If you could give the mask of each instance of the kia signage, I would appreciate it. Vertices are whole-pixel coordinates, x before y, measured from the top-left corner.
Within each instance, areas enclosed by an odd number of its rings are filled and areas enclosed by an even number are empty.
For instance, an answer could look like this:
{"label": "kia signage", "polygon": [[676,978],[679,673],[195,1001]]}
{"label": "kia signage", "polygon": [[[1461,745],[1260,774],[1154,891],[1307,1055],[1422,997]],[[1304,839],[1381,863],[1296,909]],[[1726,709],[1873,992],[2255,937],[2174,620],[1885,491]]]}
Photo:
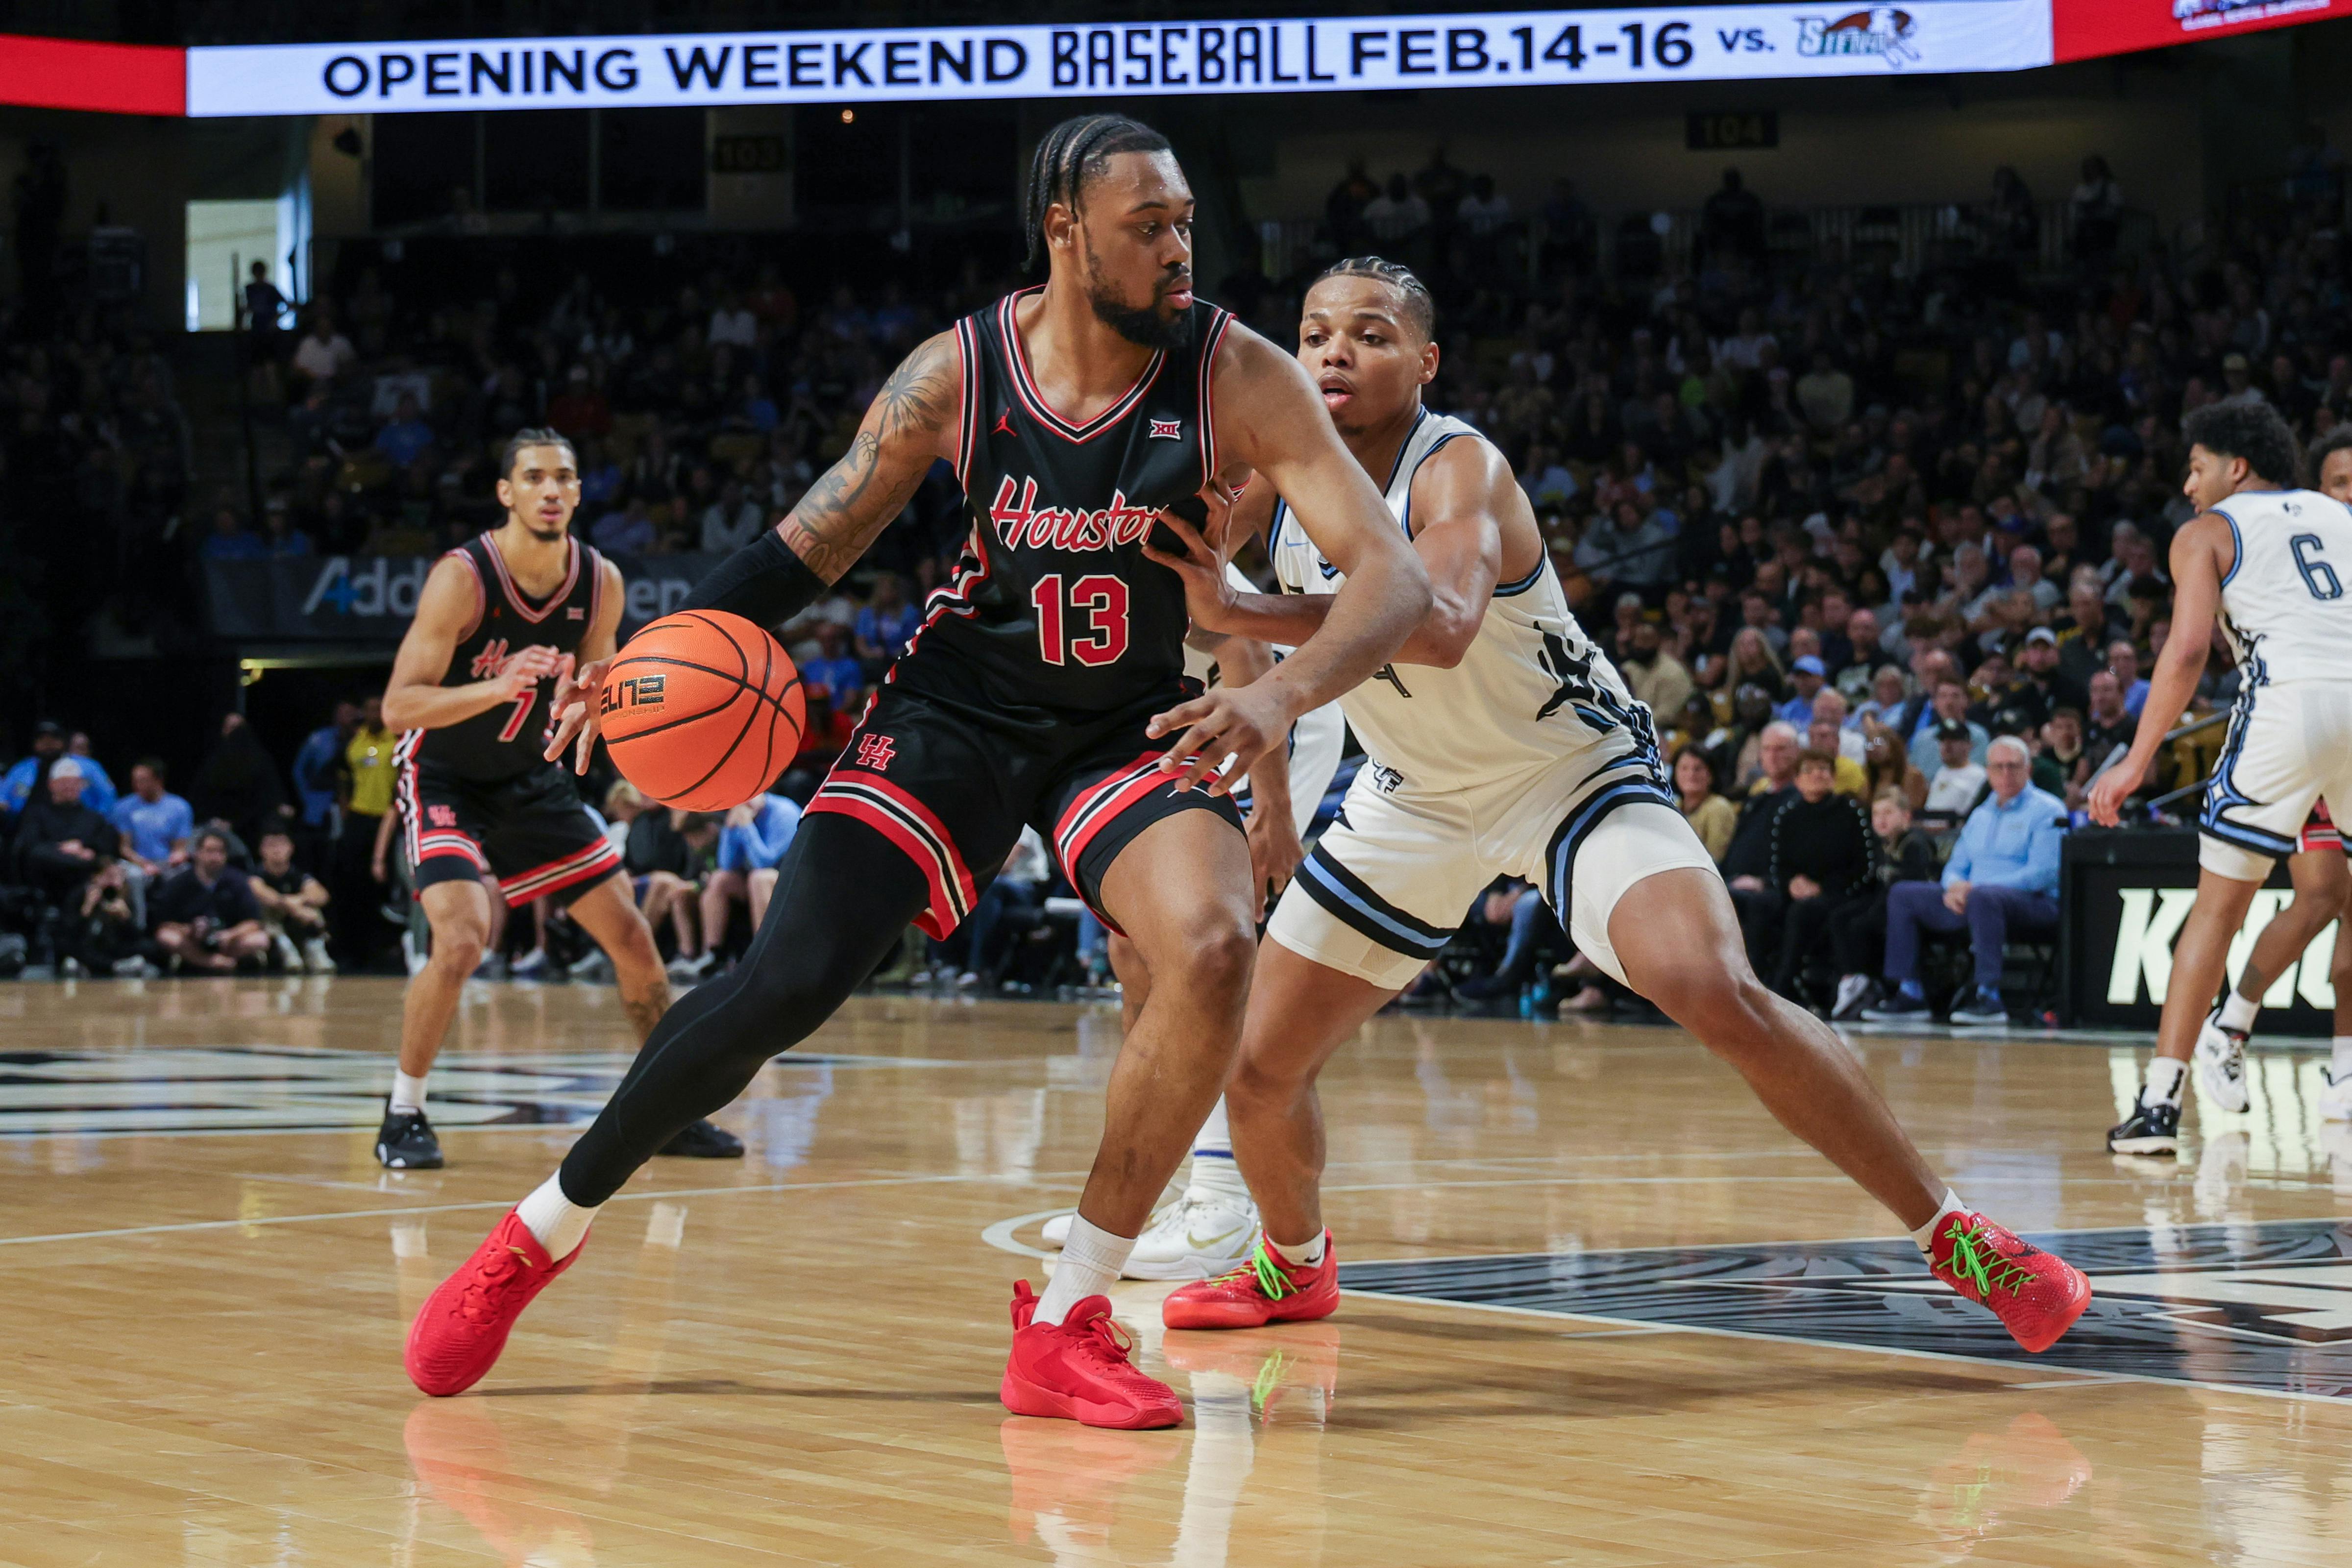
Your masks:
{"label": "kia signage", "polygon": [[[222,638],[242,643],[306,641],[396,643],[406,630],[434,557],[318,556],[257,562],[205,562],[207,610],[212,632]],[[647,557],[614,557],[626,580],[624,632],[674,610],[719,558],[697,552]]]}
{"label": "kia signage", "polygon": [[[2067,1021],[2080,1025],[2154,1029],[2170,985],[2173,950],[2196,897],[2197,835],[2192,831],[2083,831],[2068,836],[2062,866],[2062,933],[2060,975]],[[2331,974],[2336,927],[2331,921],[2273,982],[2263,995],[2263,1032],[2311,1036],[2331,1035],[2335,991]],[[2233,985],[2241,974],[2256,936],[2293,897],[2283,863],[2267,886],[2257,891],[2228,955],[2228,975]]]}
{"label": "kia signage", "polygon": [[1188,22],[1146,19],[1089,25],[878,28],[211,47],[179,49],[0,36],[0,102],[160,115],[232,116],[632,107],[1319,92],[2008,71],[2319,21],[2352,10],[2352,0],[1913,0],[1903,5],[1779,4]]}

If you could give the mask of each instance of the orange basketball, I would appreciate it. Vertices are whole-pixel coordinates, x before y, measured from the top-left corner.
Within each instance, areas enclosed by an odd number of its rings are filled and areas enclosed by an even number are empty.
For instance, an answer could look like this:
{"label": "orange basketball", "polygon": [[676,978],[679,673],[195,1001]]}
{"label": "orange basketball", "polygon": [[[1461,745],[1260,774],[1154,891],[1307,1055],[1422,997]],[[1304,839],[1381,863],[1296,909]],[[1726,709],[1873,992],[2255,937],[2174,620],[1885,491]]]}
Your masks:
{"label": "orange basketball", "polygon": [[648,799],[693,811],[724,811],[754,798],[777,779],[797,752],[806,714],[803,681],[792,660],[767,632],[742,616],[694,609],[648,623],[621,650],[601,687],[600,729],[618,769]]}

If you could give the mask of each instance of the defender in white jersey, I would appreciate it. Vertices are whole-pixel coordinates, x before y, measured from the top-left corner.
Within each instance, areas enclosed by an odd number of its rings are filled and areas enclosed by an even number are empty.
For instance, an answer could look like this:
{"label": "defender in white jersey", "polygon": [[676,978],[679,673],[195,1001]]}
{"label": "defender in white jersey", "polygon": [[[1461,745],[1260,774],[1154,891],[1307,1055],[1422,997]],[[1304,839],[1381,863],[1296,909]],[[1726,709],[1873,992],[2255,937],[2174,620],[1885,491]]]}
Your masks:
{"label": "defender in white jersey", "polygon": [[2201,510],[2175,535],[2169,554],[2175,594],[2170,636],[2158,662],[2134,743],[2125,760],[2095,780],[2088,804],[2094,820],[2111,826],[2197,689],[2216,622],[2239,659],[2241,689],[2200,820],[2200,882],[2195,903],[2176,942],[2155,1056],[2133,1112],[2107,1136],[2113,1152],[2176,1154],[2181,1095],[2190,1060],[2208,1111],[2242,1112],[2248,1105],[2242,1033],[2202,1027],[2224,974],[2230,946],[2276,858],[2293,854],[2315,802],[2324,801],[2339,826],[2352,816],[2352,509],[2321,492],[2297,489],[2298,454],[2293,432],[2269,405],[2214,405],[2193,411],[2182,423],[2191,455],[2184,491]]}
{"label": "defender in white jersey", "polygon": [[[1483,617],[1453,664],[1391,665],[1340,702],[1368,756],[1337,822],[1298,869],[1299,889],[1278,905],[1269,932],[1287,948],[1388,990],[1402,989],[1445,946],[1475,897],[1499,875],[1521,877],[1544,889],[1580,949],[1614,979],[1626,979],[1609,941],[1609,916],[1627,886],[1643,874],[1681,867],[1714,873],[1713,861],[1673,803],[1650,715],[1574,620],[1558,576],[1538,543],[1532,567],[1491,587]],[[1387,500],[1409,536],[1413,532],[1412,492],[1423,466],[1456,441],[1486,442],[1466,422],[1419,409],[1388,475]],[[1276,500],[1266,532],[1269,553],[1286,594],[1328,596],[1343,581]],[[1609,824],[1580,868],[1580,851]]]}
{"label": "defender in white jersey", "polygon": [[[1368,259],[1340,263],[1304,300],[1300,354],[1354,458],[1386,484],[1390,506],[1429,573],[1433,608],[1388,666],[1339,700],[1368,755],[1342,810],[1281,899],[1258,954],[1228,1107],[1236,1159],[1265,1218],[1260,1245],[1243,1267],[1169,1295],[1162,1314],[1169,1328],[1243,1327],[1326,1316],[1338,1306],[1336,1267],[1320,1206],[1323,1130],[1314,1083],[1322,1064],[1442,948],[1481,888],[1506,871],[1536,881],[1580,948],[1732,1064],[1783,1124],[1819,1149],[1911,1227],[1936,1276],[1992,1309],[2026,1349],[2045,1349],[2076,1319],[2090,1297],[2081,1274],[1965,1207],[1931,1173],[1850,1054],[1824,1026],[1757,982],[1723,881],[1666,789],[1650,717],[1571,616],[1528,503],[1501,453],[1466,425],[1425,411],[1420,395],[1438,368],[1429,294],[1405,268]],[[1184,553],[1150,552],[1183,577],[1194,626],[1270,643],[1302,642],[1323,619],[1340,575],[1296,533],[1264,484],[1220,499],[1204,532],[1170,517]],[[1265,596],[1234,590],[1220,554],[1263,532],[1287,592]]]}

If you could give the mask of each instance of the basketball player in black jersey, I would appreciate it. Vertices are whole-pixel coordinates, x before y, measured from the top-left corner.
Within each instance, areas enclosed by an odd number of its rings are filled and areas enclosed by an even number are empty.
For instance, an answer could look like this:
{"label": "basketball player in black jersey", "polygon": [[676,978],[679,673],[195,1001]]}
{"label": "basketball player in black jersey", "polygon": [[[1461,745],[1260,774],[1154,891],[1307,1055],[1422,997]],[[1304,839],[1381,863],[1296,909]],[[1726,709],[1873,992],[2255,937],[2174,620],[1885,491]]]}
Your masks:
{"label": "basketball player in black jersey", "polygon": [[[400,1058],[375,1153],[391,1169],[436,1169],[445,1162],[425,1108],[425,1079],[490,931],[492,889],[512,907],[546,896],[566,909],[612,958],[625,1009],[642,1040],[671,1003],[667,976],[615,851],[579,798],[571,773],[543,756],[559,683],[577,664],[611,658],[625,601],[620,569],[569,532],[581,491],[573,448],[556,431],[524,429],[508,443],[496,493],[508,514],[502,526],[447,552],[429,573],[383,700],[386,724],[404,732],[395,750],[401,842],[433,934],[430,962],[410,980],[404,997]],[[723,1158],[741,1154],[740,1142],[700,1121],[685,1126],[658,1152]]]}
{"label": "basketball player in black jersey", "polygon": [[[1241,771],[1285,737],[1294,719],[1363,679],[1388,660],[1430,605],[1426,575],[1293,358],[1192,294],[1190,190],[1163,137],[1129,119],[1093,115],[1057,125],[1036,149],[1024,211],[1048,278],[917,347],[876,396],[849,450],[779,526],[715,570],[688,601],[775,625],[826,590],[899,511],[937,458],[954,463],[969,498],[971,540],[803,817],[765,921],[743,964],[683,1000],[657,1026],[617,1093],[549,1182],[525,1200],[417,1314],[405,1360],[427,1394],[458,1393],[488,1372],[523,1306],[575,1258],[594,1212],[677,1127],[733,1098],[772,1055],[808,1036],[866,978],[910,920],[942,936],[962,920],[1027,823],[1040,830],[1062,871],[1107,923],[1131,939],[1155,980],[1111,1077],[1105,1136],[1059,1264],[1042,1300],[1016,1285],[1013,1344],[1000,1393],[1014,1411],[1131,1428],[1178,1423],[1174,1394],[1131,1365],[1102,1295],[1216,1096],[1233,1059],[1256,942],[1250,851],[1215,769],[1230,752]],[[1263,679],[1203,693],[1181,677],[1186,616],[1181,581],[1144,558],[1141,542],[1162,509],[1191,504],[1213,478],[1249,468],[1291,500],[1308,535],[1348,576],[1318,633]],[[601,667],[582,669],[554,745],[592,737]]]}

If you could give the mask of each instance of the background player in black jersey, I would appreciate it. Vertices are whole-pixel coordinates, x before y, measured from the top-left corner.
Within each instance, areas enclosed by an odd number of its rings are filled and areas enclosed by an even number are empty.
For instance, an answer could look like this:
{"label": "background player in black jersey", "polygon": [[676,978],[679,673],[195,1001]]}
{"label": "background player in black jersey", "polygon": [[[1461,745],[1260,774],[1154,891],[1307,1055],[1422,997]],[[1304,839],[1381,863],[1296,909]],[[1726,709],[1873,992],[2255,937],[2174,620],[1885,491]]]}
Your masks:
{"label": "background player in black jersey", "polygon": [[[1105,922],[1131,939],[1154,979],[1108,1084],[1106,1132],[1064,1252],[1042,1300],[1016,1285],[1013,1344],[1000,1392],[1013,1411],[1135,1428],[1181,1421],[1174,1393],[1131,1365],[1102,1295],[1217,1095],[1234,1057],[1256,940],[1250,850],[1223,787],[1194,788],[1230,752],[1244,771],[1305,713],[1372,674],[1429,609],[1427,576],[1293,357],[1192,294],[1192,194],[1163,137],[1120,116],[1089,116],[1055,126],[1035,150],[1025,211],[1049,277],[917,347],[876,396],[850,448],[782,521],[699,584],[688,603],[779,623],[843,574],[907,502],[935,459],[954,462],[970,502],[972,540],[803,819],[764,924],[739,968],[681,1001],[656,1030],[617,1093],[551,1179],[521,1204],[417,1314],[405,1362],[426,1393],[455,1394],[488,1372],[522,1308],[576,1256],[595,1211],[677,1126],[732,1099],[772,1056],[814,1031],[870,972],[910,920],[944,937],[1030,824]],[[1142,541],[1162,509],[1192,503],[1213,478],[1247,468],[1290,498],[1306,531],[1348,577],[1317,634],[1265,678],[1204,693],[1182,679],[1183,587],[1176,574],[1144,559]],[[589,665],[563,724],[591,736],[601,668]]]}
{"label": "background player in black jersey", "polygon": [[[519,907],[544,896],[565,907],[611,957],[625,1010],[642,1039],[670,1005],[670,990],[648,927],[635,905],[619,858],[581,801],[570,772],[542,757],[558,684],[580,662],[611,658],[625,598],[620,569],[570,534],[581,487],[572,447],[554,431],[523,429],[507,444],[496,493],[508,513],[501,527],[446,553],[429,573],[383,700],[386,724],[404,732],[396,752],[401,838],[433,936],[429,963],[411,978],[404,996],[400,1058],[375,1153],[387,1168],[439,1168],[444,1158],[425,1111],[426,1077],[492,928],[491,878],[503,901]],[[740,1155],[740,1142],[698,1121],[681,1129],[657,1152],[719,1158]]]}

